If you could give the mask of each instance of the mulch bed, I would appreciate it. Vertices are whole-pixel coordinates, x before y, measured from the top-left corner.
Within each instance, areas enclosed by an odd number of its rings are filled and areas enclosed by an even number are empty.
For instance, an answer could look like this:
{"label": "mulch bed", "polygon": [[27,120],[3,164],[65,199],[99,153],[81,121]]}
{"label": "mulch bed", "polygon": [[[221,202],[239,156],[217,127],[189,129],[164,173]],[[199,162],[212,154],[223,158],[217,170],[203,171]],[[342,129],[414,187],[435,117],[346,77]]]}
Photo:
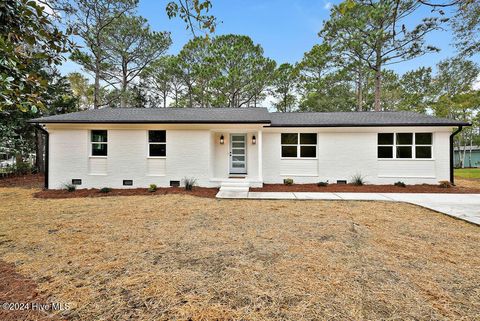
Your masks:
{"label": "mulch bed", "polygon": [[182,194],[210,198],[214,198],[218,192],[218,188],[210,188],[196,187],[191,191],[187,191],[183,188],[170,187],[168,188],[159,188],[154,192],[150,192],[145,188],[119,189],[111,189],[111,191],[107,193],[103,193],[98,189],[79,189],[73,192],[71,192],[64,190],[44,190],[34,193],[33,196],[37,198],[52,199],[74,198],[91,197],[121,196],[126,196],[147,195],[152,196],[157,195],[178,194]]}
{"label": "mulch bed", "polygon": [[264,184],[263,188],[250,188],[250,192],[345,192],[368,193],[463,193],[480,193],[480,189],[476,188],[470,188],[458,186],[447,188],[443,188],[436,185],[430,185],[426,184],[418,185],[408,185],[405,187],[400,187],[392,185],[369,185],[357,186],[350,184],[330,184],[327,186],[320,187],[315,184],[295,184],[291,185],[277,184]]}
{"label": "mulch bed", "polygon": [[43,174],[29,174],[27,175],[11,176],[4,178],[0,178],[0,187],[12,187],[33,188],[44,188],[44,178]]}
{"label": "mulch bed", "polygon": [[32,280],[21,275],[15,271],[15,265],[0,260],[0,305],[0,320],[4,321],[17,320],[29,320],[42,321],[63,320],[57,316],[47,312],[39,311],[36,307],[34,310],[30,304],[29,309],[19,310],[9,310],[10,307],[5,308],[3,305],[6,303],[35,303],[44,305],[49,303],[44,295],[38,292],[36,283]]}

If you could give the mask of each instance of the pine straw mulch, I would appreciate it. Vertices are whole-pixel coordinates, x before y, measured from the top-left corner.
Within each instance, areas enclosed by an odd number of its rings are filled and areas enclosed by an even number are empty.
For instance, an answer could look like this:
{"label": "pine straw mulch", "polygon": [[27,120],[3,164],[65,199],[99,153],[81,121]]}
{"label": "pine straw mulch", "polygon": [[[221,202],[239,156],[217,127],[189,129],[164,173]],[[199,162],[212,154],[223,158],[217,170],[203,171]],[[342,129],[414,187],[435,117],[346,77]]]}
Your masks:
{"label": "pine straw mulch", "polygon": [[480,234],[477,226],[409,204],[381,202],[219,200],[178,195],[61,199],[33,199],[31,190],[15,188],[0,188],[0,229],[4,242],[0,244],[0,259],[16,265],[18,273],[37,281],[41,293],[47,293],[58,302],[70,303],[73,308],[60,316],[73,320],[294,320],[431,319],[476,319],[480,314]]}

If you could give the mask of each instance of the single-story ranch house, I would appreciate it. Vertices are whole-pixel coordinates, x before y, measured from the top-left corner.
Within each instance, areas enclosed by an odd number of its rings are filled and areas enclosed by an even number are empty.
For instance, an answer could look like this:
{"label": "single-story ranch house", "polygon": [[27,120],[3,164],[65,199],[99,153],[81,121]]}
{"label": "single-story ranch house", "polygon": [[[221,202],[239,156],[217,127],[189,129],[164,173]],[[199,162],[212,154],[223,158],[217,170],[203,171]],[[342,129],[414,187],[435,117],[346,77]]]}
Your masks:
{"label": "single-story ranch house", "polygon": [[369,184],[390,184],[400,181],[410,184],[428,183],[435,184],[443,180],[453,180],[453,136],[469,123],[410,112],[355,112],[271,113],[265,108],[105,108],[39,118],[30,120],[48,133],[46,188],[60,189],[67,183],[79,185],[78,188],[127,187],[146,187],[150,184],[161,186],[173,186],[181,184],[183,177],[195,178],[199,186],[216,187],[236,182],[252,187],[268,183],[282,183],[285,178],[291,178],[296,183],[313,183],[321,181],[340,182],[350,181],[353,175],[361,174]]}

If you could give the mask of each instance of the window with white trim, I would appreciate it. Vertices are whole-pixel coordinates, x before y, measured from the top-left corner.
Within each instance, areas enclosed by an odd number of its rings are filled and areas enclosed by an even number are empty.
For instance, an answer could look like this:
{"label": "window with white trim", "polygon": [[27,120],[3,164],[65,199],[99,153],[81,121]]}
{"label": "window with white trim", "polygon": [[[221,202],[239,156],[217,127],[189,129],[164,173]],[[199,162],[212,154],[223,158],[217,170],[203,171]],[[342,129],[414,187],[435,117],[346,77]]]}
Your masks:
{"label": "window with white trim", "polygon": [[149,130],[148,133],[149,138],[148,142],[149,146],[149,157],[165,157],[166,155],[166,131],[164,130]]}
{"label": "window with white trim", "polygon": [[91,156],[107,156],[108,154],[108,134],[107,130],[91,130]]}
{"label": "window with white trim", "polygon": [[284,158],[316,158],[317,148],[317,133],[281,133],[281,156]]}
{"label": "window with white trim", "polygon": [[377,157],[383,159],[432,159],[432,133],[378,133],[378,138]]}

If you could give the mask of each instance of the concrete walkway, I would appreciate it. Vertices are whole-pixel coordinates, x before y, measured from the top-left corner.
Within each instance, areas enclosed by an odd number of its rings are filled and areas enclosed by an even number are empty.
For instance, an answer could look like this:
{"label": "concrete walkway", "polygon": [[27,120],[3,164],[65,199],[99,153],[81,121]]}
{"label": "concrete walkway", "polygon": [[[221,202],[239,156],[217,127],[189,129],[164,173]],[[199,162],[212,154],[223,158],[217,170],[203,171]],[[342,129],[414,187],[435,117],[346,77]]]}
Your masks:
{"label": "concrete walkway", "polygon": [[332,193],[310,192],[232,192],[220,191],[216,196],[217,198],[228,199],[259,199],[282,200],[288,199],[299,200],[356,200],[385,201],[404,202],[422,206],[480,226],[480,194],[458,194],[434,193],[430,194],[424,193]]}

